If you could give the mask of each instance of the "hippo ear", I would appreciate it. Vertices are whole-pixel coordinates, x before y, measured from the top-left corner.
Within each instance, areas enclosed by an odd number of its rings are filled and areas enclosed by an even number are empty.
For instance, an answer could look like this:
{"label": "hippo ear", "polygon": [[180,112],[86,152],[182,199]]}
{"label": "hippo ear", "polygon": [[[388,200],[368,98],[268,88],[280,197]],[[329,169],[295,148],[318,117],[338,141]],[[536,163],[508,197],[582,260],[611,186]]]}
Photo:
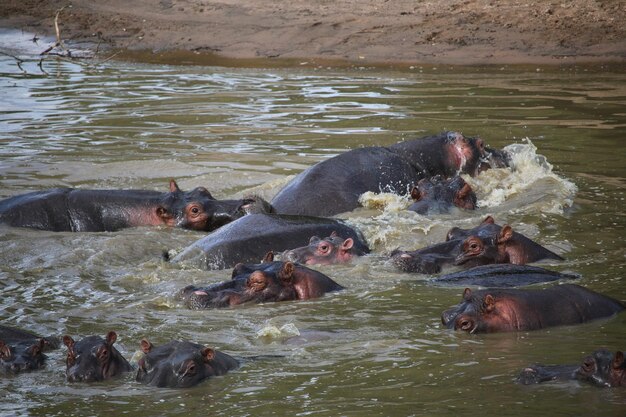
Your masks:
{"label": "hippo ear", "polygon": [[272,251],[268,251],[263,258],[261,262],[262,263],[269,263],[274,261],[274,254]]}
{"label": "hippo ear", "polygon": [[470,301],[472,297],[472,292],[470,288],[465,288],[463,295],[463,299],[466,301]]}
{"label": "hippo ear", "polygon": [[201,350],[201,355],[206,363],[214,359],[215,355],[215,353],[214,349],[207,347],[205,347],[205,348]]}
{"label": "hippo ear", "polygon": [[73,347],[75,343],[71,336],[68,335],[64,335],[62,339],[63,342],[66,347],[71,350]]}
{"label": "hippo ear", "polygon": [[11,356],[11,351],[9,346],[4,343],[4,341],[0,341],[0,358],[5,359],[9,359]]}
{"label": "hippo ear", "polygon": [[450,241],[456,233],[460,232],[461,229],[457,227],[452,227],[447,233],[446,237],[446,241]]}
{"label": "hippo ear", "polygon": [[149,341],[146,339],[142,339],[140,342],[140,347],[142,352],[146,354],[150,352],[152,350],[153,346],[153,344]]}
{"label": "hippo ear", "polygon": [[322,239],[318,236],[314,236],[316,235],[310,237],[309,244],[315,244],[321,240]]}
{"label": "hippo ear", "polygon": [[338,237],[338,235],[336,231],[332,231],[334,232],[331,232],[330,236],[331,238]]}
{"label": "hippo ear", "polygon": [[484,299],[484,304],[486,313],[487,312],[491,312],[494,310],[495,306],[495,301],[494,297],[490,294],[487,294]]}
{"label": "hippo ear", "polygon": [[417,186],[414,186],[411,190],[410,194],[412,199],[415,201],[419,201],[422,197],[422,194]]}
{"label": "hippo ear", "polygon": [[169,184],[170,192],[174,193],[175,192],[179,192],[181,191],[176,182],[174,179],[171,179]]}
{"label": "hippo ear", "polygon": [[456,195],[458,199],[464,199],[469,196],[472,192],[473,191],[470,185],[466,183],[465,183],[462,188],[458,191]]}
{"label": "hippo ear", "polygon": [[481,225],[491,224],[495,224],[495,221],[493,217],[492,216],[488,216],[482,221]]}
{"label": "hippo ear", "polygon": [[342,251],[343,250],[346,251],[350,250],[353,246],[354,244],[354,240],[351,238],[346,238],[341,246]]}
{"label": "hippo ear", "polygon": [[612,368],[617,369],[623,367],[624,363],[624,353],[621,351],[617,351],[614,356],[612,364]]}
{"label": "hippo ear", "polygon": [[33,344],[30,348],[30,353],[32,356],[36,356],[42,353],[45,345],[45,341],[42,337],[37,343]]}
{"label": "hippo ear", "polygon": [[278,276],[283,284],[288,284],[292,282],[294,270],[295,270],[294,264],[290,262],[285,262],[283,266],[281,268],[278,273]]}
{"label": "hippo ear", "polygon": [[502,228],[497,239],[498,244],[499,243],[504,243],[512,239],[513,235],[513,230],[511,226],[507,224],[502,227]]}
{"label": "hippo ear", "polygon": [[107,345],[111,346],[112,345],[116,342],[117,338],[117,335],[115,331],[109,331],[106,336],[106,341]]}

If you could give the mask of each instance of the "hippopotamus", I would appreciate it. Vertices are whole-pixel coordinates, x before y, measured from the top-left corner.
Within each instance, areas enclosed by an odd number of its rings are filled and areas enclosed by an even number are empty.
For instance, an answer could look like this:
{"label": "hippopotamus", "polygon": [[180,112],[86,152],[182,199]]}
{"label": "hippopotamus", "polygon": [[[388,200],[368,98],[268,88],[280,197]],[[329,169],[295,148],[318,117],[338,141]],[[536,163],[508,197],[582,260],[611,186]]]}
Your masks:
{"label": "hippopotamus", "polygon": [[76,342],[68,335],[63,336],[63,342],[68,350],[66,361],[66,374],[68,382],[92,382],[101,381],[113,378],[123,373],[132,371],[132,367],[129,363],[113,345],[117,339],[117,335],[115,331],[109,331],[105,337],[95,336],[88,336]]}
{"label": "hippopotamus", "polygon": [[624,310],[625,306],[620,301],[574,284],[564,284],[538,290],[524,289],[490,289],[475,291],[466,288],[463,295],[463,301],[458,305],[442,313],[442,322],[446,327],[473,333],[535,330],[553,326],[583,323],[592,320],[612,316]]}
{"label": "hippopotamus", "polygon": [[51,337],[45,338],[29,332],[4,326],[0,326],[0,371],[4,373],[15,374],[26,371],[36,370],[43,367],[47,358],[44,352],[58,347],[58,339]]}
{"label": "hippopotamus", "polygon": [[24,227],[52,231],[93,232],[116,231],[124,228],[143,226],[169,226],[201,231],[211,231],[251,212],[272,212],[272,207],[258,196],[235,200],[216,200],[205,187],[198,187],[188,192],[181,191],[175,181],[171,179],[169,192],[165,193],[147,190],[90,190],[67,188],[58,188],[19,195],[0,201],[0,222],[16,227]]}
{"label": "hippopotamus", "polygon": [[412,189],[410,193],[411,198],[415,201],[406,209],[424,215],[442,214],[449,213],[452,207],[456,207],[467,210],[473,210],[476,208],[477,198],[470,185],[466,183],[462,177],[458,176],[448,179],[439,176],[421,179]]}
{"label": "hippopotamus", "polygon": [[441,272],[443,266],[449,265],[453,265],[456,258],[460,252],[461,240],[453,240],[436,244],[420,249],[413,251],[404,251],[397,249],[393,251],[390,255],[393,264],[402,271],[407,272],[429,274],[433,274]]}
{"label": "hippopotamus", "polygon": [[575,374],[578,380],[590,382],[596,386],[605,387],[626,387],[626,363],[623,351],[617,351],[614,353],[606,349],[602,349],[594,352],[590,355],[584,358],[582,365],[578,368]]}
{"label": "hippopotamus", "polygon": [[[523,235],[512,230],[511,226],[505,225],[506,229],[496,224],[492,216],[488,216],[478,227],[470,229],[451,228],[447,233],[446,242],[436,244],[413,251],[394,250],[391,254],[392,263],[402,271],[431,274],[440,272],[443,266],[459,265],[466,269],[491,263],[497,260],[501,263],[525,264],[546,259],[563,260],[559,255],[547,249]],[[484,254],[477,251],[481,256],[468,256],[472,249],[477,249],[479,240],[482,247],[488,247],[489,251]]]}
{"label": "hippopotamus", "polygon": [[473,285],[492,288],[517,287],[560,280],[567,280],[578,279],[579,275],[561,273],[545,269],[540,267],[527,265],[503,264],[490,264],[476,267],[438,277],[429,282],[439,286],[462,286]]}
{"label": "hippopotamus", "polygon": [[548,259],[563,260],[563,258],[551,251],[537,244],[526,238],[522,239],[523,235],[515,233],[510,225],[504,225],[496,235],[488,238],[473,235],[466,238],[461,245],[461,251],[455,259],[455,265],[461,265],[469,261],[474,265],[478,264],[509,263],[520,265],[544,259]]}
{"label": "hippopotamus", "polygon": [[265,258],[263,263],[257,264],[237,264],[233,270],[231,280],[203,287],[189,285],[179,292],[179,296],[189,308],[197,309],[206,308],[220,308],[249,303],[275,302],[279,301],[302,300],[321,297],[324,293],[342,290],[344,288],[327,276],[319,272],[291,262],[273,261],[273,256],[270,252]]}
{"label": "hippopotamus", "polygon": [[438,135],[402,142],[386,147],[366,147],[354,149],[318,163],[299,174],[276,194],[271,203],[278,213],[299,215],[330,216],[353,210],[359,206],[359,197],[366,192],[391,192],[404,195],[421,179],[438,175],[449,177],[463,173],[474,175],[489,167],[503,167],[509,165],[505,152],[497,152],[485,147],[482,139],[466,137],[457,132],[445,132]]}
{"label": "hippopotamus", "polygon": [[224,353],[202,345],[186,341],[172,341],[162,346],[155,346],[145,338],[140,342],[141,349],[145,354],[138,362],[138,368],[135,380],[144,384],[158,387],[177,388],[184,388],[191,387],[210,377],[223,375],[239,366],[239,362],[234,358]]}
{"label": "hippopotamus", "polygon": [[367,254],[362,248],[355,248],[354,239],[340,237],[334,230],[331,234],[323,239],[317,236],[312,236],[309,241],[308,245],[286,251],[281,255],[283,260],[309,265],[316,265],[314,264],[326,265],[344,263],[348,263],[355,257]]}
{"label": "hippopotamus", "polygon": [[[456,227],[451,228],[447,233],[446,241],[459,240],[464,241],[471,237],[476,237],[482,240],[483,246],[489,244],[497,247],[498,256],[494,251],[492,257],[508,258],[510,263],[531,263],[546,259],[562,261],[562,257],[540,245],[523,235],[505,226],[501,226],[497,224],[492,216],[487,216],[478,227],[467,229],[463,229]],[[490,263],[486,261],[478,260],[476,256],[472,265]],[[470,250],[471,242],[468,242],[468,250]],[[463,261],[465,262],[469,261],[469,256]]]}
{"label": "hippopotamus", "polygon": [[171,262],[190,264],[209,269],[221,269],[230,268],[241,262],[246,263],[259,262],[267,252],[279,253],[292,248],[306,245],[312,235],[329,235],[334,231],[341,236],[353,239],[354,250],[360,253],[368,253],[369,249],[360,232],[340,220],[307,216],[295,216],[258,213],[245,216],[217,230],[192,244],[174,258]]}
{"label": "hippopotamus", "polygon": [[517,382],[526,385],[536,384],[549,381],[566,381],[575,379],[575,374],[579,366],[577,365],[547,365],[535,364],[527,367],[522,370],[517,378]]}
{"label": "hippopotamus", "polygon": [[612,352],[606,349],[599,349],[584,358],[581,365],[542,365],[538,364],[527,367],[522,370],[517,380],[524,385],[536,384],[548,381],[560,381],[577,380],[587,382],[600,387],[626,387],[626,363],[624,359],[624,353],[621,351]]}

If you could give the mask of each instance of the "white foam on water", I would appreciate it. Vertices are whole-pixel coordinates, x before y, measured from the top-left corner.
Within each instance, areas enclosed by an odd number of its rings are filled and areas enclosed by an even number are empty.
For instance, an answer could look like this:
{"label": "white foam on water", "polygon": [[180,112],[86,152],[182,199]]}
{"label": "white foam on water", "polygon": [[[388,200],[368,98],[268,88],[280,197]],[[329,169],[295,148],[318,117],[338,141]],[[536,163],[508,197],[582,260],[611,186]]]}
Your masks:
{"label": "white foam on water", "polygon": [[511,168],[494,169],[485,171],[476,177],[464,176],[465,181],[469,183],[477,195],[479,207],[493,209],[499,212],[515,213],[540,212],[544,213],[561,214],[565,208],[572,205],[577,188],[573,182],[554,173],[553,167],[544,156],[537,153],[537,147],[527,138],[523,144],[513,144],[504,148],[511,156]]}

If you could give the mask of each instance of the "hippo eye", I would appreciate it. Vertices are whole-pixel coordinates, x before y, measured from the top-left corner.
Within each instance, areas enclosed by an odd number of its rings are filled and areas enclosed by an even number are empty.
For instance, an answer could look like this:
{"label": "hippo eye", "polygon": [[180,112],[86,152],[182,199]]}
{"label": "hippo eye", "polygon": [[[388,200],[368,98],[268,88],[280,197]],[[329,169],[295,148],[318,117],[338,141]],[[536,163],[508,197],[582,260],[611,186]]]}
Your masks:
{"label": "hippo eye", "polygon": [[196,373],[196,364],[193,362],[189,362],[185,367],[184,365],[183,371],[181,376],[183,377],[188,376],[194,376]]}
{"label": "hippo eye", "polygon": [[97,353],[97,357],[99,361],[103,362],[107,360],[109,356],[109,352],[107,348],[103,346],[103,347],[100,348]]}
{"label": "hippo eye", "polygon": [[464,318],[459,320],[459,328],[466,331],[471,329],[473,324],[471,320]]}
{"label": "hippo eye", "polygon": [[329,251],[329,245],[323,244],[325,245],[320,245],[320,247],[319,247],[322,252],[324,252],[324,253]]}

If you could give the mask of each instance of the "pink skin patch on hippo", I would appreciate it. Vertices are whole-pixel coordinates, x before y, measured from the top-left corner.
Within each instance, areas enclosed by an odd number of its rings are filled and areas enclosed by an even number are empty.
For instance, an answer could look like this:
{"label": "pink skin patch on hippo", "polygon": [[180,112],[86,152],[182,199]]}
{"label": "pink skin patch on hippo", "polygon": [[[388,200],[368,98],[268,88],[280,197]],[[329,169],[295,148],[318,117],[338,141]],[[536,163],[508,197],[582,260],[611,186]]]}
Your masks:
{"label": "pink skin patch on hippo", "polygon": [[200,295],[207,295],[209,294],[205,291],[201,290],[197,290],[193,292],[195,293],[193,294]]}
{"label": "pink skin patch on hippo", "polygon": [[[462,171],[468,160],[474,159],[474,151],[470,143],[462,135],[457,133],[453,142],[448,145],[449,162],[459,174]],[[482,149],[484,145],[481,139],[476,139],[476,146],[480,149]]]}

